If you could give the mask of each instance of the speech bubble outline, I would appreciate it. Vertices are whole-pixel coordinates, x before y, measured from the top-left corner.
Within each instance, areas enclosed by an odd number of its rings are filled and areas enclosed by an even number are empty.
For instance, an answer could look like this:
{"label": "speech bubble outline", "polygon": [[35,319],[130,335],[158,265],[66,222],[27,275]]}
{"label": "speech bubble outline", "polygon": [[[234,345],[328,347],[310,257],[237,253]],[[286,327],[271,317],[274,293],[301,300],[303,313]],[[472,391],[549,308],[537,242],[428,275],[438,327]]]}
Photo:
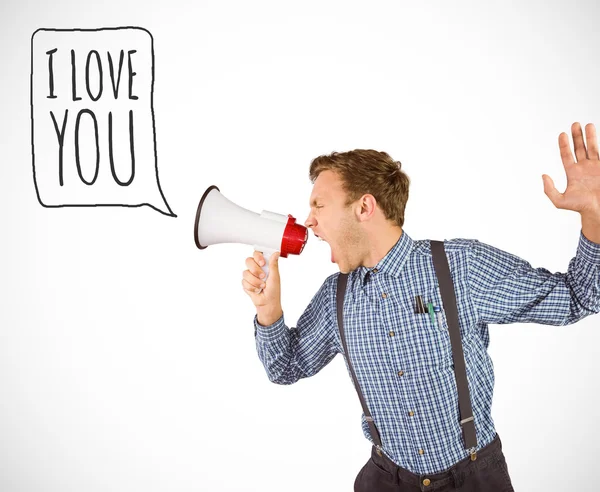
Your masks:
{"label": "speech bubble outline", "polygon": [[[32,34],[31,41],[31,62],[30,85],[31,129],[32,163],[34,183],[37,197],[39,202],[43,207],[50,208],[81,207],[103,207],[103,206],[136,208],[143,206],[147,206],[165,215],[172,217],[178,217],[172,210],[167,202],[161,187],[159,178],[154,107],[155,62],[154,49],[154,40],[152,34],[145,28],[133,26],[122,26],[118,27],[108,27],[87,29],[81,28],[62,29],[58,28],[39,28]],[[73,203],[55,204],[44,203],[41,197],[36,169],[35,140],[34,95],[34,42],[36,35],[41,32],[61,33],[68,32],[97,32],[106,31],[129,30],[138,30],[144,32],[149,36],[150,42],[151,77],[150,82],[150,111],[152,126],[152,151],[154,158],[154,174],[157,188],[163,203],[168,211],[167,212],[148,202],[132,204],[114,203],[81,203],[77,204]]]}

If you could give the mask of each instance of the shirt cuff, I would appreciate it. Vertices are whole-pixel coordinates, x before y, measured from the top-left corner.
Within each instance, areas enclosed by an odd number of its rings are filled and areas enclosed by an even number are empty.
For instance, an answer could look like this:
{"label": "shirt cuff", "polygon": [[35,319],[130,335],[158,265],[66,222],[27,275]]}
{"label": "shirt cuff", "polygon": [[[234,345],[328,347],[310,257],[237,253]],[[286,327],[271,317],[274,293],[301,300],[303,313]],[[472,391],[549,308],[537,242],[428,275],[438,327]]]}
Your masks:
{"label": "shirt cuff", "polygon": [[267,342],[280,338],[283,333],[285,333],[286,327],[284,321],[284,317],[283,313],[280,318],[270,325],[266,326],[261,325],[258,321],[256,313],[254,317],[255,336],[258,340],[262,341]]}
{"label": "shirt cuff", "polygon": [[600,244],[595,243],[586,238],[581,229],[577,255],[581,257],[586,261],[593,264],[600,264]]}

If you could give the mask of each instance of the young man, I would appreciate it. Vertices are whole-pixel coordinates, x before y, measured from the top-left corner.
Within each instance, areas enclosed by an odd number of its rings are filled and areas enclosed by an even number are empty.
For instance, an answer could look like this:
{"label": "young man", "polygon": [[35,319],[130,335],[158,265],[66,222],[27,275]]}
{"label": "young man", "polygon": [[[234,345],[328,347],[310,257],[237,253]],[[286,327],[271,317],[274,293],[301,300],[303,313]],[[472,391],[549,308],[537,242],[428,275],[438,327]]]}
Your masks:
{"label": "young man", "polygon": [[[356,492],[451,490],[497,492],[513,490],[501,444],[491,416],[494,376],[487,349],[489,341],[488,325],[524,322],[566,326],[600,310],[600,162],[594,125],[586,125],[587,150],[579,123],[571,127],[576,160],[570,151],[568,135],[560,133],[559,146],[569,185],[563,195],[556,190],[550,177],[544,175],[544,191],[556,207],[580,212],[583,221],[577,252],[569,264],[567,273],[553,273],[475,239],[453,239],[442,242],[454,289],[458,326],[451,318],[448,297],[444,298],[430,240],[412,240],[402,228],[410,180],[387,153],[362,150],[317,157],[310,165],[310,178],[314,185],[310,201],[311,210],[305,225],[331,246],[332,258],[341,271],[327,278],[298,321],[296,328],[286,327],[280,300],[280,279],[276,253],[271,257],[269,278],[265,286],[261,280],[263,256],[258,252],[247,259],[242,284],[258,310],[254,320],[257,351],[271,382],[288,385],[315,374],[341,352],[369,413],[363,416],[363,433],[374,445],[371,457],[355,478]],[[462,348],[462,363],[470,414],[467,419],[460,408],[459,365],[456,354],[457,342]],[[339,312],[337,298],[338,277],[347,273],[346,289]],[[430,307],[429,313],[415,309],[417,295]],[[473,425],[470,449],[463,430]],[[344,339],[340,335],[338,312],[342,314]],[[451,340],[453,326],[461,337]]]}

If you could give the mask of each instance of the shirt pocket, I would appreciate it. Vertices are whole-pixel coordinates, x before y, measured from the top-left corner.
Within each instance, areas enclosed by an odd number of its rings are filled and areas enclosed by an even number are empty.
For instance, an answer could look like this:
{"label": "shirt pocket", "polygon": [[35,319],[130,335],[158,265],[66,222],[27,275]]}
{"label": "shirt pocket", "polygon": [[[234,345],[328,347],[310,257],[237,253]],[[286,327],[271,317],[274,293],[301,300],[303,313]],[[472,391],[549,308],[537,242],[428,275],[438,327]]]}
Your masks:
{"label": "shirt pocket", "polygon": [[[448,368],[453,364],[452,351],[447,318],[442,305],[439,287],[432,288],[421,294],[426,312],[422,313],[416,313],[416,301],[412,298],[413,304],[404,314],[406,324],[409,332],[409,336],[406,341],[413,360],[417,367],[426,368]],[[427,303],[432,303],[434,307],[438,307],[439,311],[433,311],[433,319],[428,310]]]}
{"label": "shirt pocket", "polygon": [[417,367],[446,367],[452,364],[452,355],[451,344],[447,325],[439,326],[440,321],[436,314],[433,323],[429,313],[423,314],[414,313],[409,316],[410,332],[411,337],[407,342],[413,359]]}

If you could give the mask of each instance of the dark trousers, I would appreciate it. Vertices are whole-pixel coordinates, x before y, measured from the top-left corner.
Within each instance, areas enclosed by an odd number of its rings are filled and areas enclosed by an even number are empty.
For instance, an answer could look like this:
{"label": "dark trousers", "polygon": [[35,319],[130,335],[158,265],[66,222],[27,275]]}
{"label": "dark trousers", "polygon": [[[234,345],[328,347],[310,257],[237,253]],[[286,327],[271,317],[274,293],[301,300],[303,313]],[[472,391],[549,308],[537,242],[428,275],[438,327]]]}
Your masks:
{"label": "dark trousers", "polygon": [[497,433],[492,442],[479,450],[474,461],[469,457],[465,458],[446,470],[435,474],[415,474],[393,463],[385,454],[379,456],[373,446],[371,457],[357,475],[354,485],[354,492],[420,492],[432,490],[439,492],[453,491],[470,492],[514,492],[501,444],[500,438]]}

